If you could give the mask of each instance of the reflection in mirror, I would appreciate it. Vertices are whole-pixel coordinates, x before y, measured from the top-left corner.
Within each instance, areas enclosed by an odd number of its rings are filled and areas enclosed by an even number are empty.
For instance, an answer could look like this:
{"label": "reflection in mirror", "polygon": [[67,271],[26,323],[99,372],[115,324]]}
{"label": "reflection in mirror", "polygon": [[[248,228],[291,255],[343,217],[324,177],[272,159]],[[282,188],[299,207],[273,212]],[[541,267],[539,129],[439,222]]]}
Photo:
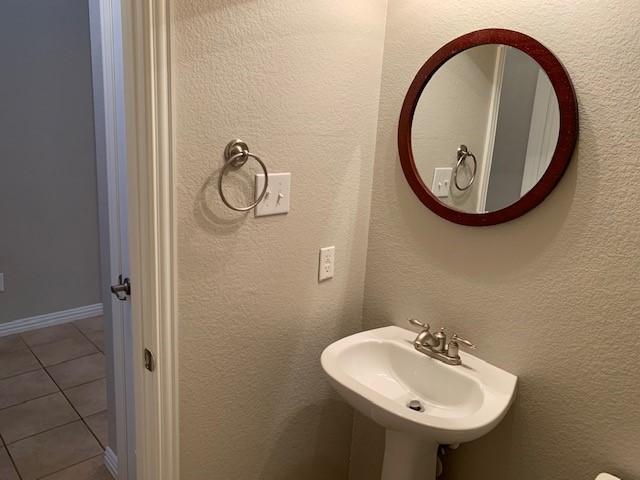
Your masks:
{"label": "reflection in mirror", "polygon": [[555,92],[546,73],[533,58],[513,47],[502,45],[482,45],[463,51],[446,62],[431,78],[419,99],[413,120],[411,138],[415,164],[422,181],[440,201],[457,210],[469,213],[484,213],[502,209],[516,202],[538,182],[549,166],[559,138],[559,107]]}

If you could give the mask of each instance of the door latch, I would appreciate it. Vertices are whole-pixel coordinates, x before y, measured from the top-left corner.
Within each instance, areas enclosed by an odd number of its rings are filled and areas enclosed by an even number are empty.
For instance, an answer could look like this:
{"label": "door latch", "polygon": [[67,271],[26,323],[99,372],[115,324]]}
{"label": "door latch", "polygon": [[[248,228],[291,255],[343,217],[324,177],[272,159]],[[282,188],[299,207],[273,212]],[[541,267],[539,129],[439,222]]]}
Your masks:
{"label": "door latch", "polygon": [[151,372],[155,371],[155,361],[153,355],[149,349],[145,349],[144,352],[144,365],[147,370]]}
{"label": "door latch", "polygon": [[111,286],[111,292],[121,301],[126,301],[127,297],[131,295],[131,287],[129,278],[123,278],[121,273],[118,278],[118,284]]}

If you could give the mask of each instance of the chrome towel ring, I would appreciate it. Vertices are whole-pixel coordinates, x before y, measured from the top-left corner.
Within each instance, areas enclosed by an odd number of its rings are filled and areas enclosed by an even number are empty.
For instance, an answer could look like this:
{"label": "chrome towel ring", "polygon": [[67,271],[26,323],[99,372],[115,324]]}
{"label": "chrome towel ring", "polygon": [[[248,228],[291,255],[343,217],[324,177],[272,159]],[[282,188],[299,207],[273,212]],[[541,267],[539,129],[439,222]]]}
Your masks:
{"label": "chrome towel ring", "polygon": [[[224,204],[229,208],[235,211],[244,212],[252,210],[262,201],[266,194],[268,189],[268,173],[266,165],[257,155],[250,153],[249,149],[247,144],[241,140],[235,139],[230,142],[225,149],[224,156],[225,160],[225,164],[220,173],[218,180],[218,188],[220,196]],[[265,176],[265,180],[263,189],[255,202],[246,207],[237,207],[231,204],[226,198],[222,188],[223,182],[223,178],[230,168],[241,168],[252,157],[261,167]]]}
{"label": "chrome towel ring", "polygon": [[[476,177],[477,169],[477,161],[475,155],[469,151],[466,145],[460,145],[457,151],[457,162],[453,174],[455,187],[459,190],[462,191],[468,190],[474,183]],[[463,186],[460,186],[458,180],[458,173],[461,166],[466,163],[466,159],[470,157],[473,161],[473,167],[471,179],[469,180],[467,185]]]}

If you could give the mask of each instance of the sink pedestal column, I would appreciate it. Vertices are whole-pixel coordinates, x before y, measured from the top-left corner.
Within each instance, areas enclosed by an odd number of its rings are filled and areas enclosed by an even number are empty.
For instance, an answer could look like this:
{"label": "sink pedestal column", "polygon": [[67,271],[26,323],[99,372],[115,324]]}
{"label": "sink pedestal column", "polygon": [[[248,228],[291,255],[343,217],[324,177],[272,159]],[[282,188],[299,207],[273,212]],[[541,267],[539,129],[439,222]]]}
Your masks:
{"label": "sink pedestal column", "polygon": [[384,459],[383,464],[382,480],[434,480],[436,476],[438,444],[434,441],[413,435],[390,430],[386,430]]}

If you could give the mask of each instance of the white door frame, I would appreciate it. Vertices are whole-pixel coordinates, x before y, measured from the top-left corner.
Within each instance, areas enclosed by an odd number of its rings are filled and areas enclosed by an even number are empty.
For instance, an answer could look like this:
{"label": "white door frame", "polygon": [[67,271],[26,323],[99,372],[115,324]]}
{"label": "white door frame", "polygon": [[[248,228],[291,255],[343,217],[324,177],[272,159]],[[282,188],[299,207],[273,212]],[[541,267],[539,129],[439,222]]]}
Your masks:
{"label": "white door frame", "polygon": [[[104,132],[102,156],[106,159],[109,194],[116,200],[109,199],[109,231],[105,242],[123,247],[125,251],[110,252],[110,271],[118,270],[114,262],[130,256],[131,298],[131,326],[125,325],[124,303],[114,303],[114,363],[117,445],[117,472],[119,480],[175,480],[179,479],[176,297],[176,265],[174,223],[174,176],[173,171],[170,74],[169,0],[90,0],[92,37],[101,46],[93,54],[95,88],[99,89],[97,100],[96,121]],[[155,356],[153,372],[144,367],[143,353],[146,348]],[[124,239],[120,233],[127,230],[128,234]],[[127,188],[121,188],[125,177]],[[121,225],[126,218],[129,225]]]}
{"label": "white door frame", "polygon": [[[171,101],[170,20],[170,0],[104,0],[122,3],[122,16],[126,111],[126,130],[129,186],[129,233],[130,243],[134,358],[141,360],[134,361],[137,470],[139,480],[177,480],[179,476],[178,388],[176,302],[177,289],[175,239],[173,140]],[[145,347],[155,356],[155,368],[152,373],[144,368],[142,357]]]}

